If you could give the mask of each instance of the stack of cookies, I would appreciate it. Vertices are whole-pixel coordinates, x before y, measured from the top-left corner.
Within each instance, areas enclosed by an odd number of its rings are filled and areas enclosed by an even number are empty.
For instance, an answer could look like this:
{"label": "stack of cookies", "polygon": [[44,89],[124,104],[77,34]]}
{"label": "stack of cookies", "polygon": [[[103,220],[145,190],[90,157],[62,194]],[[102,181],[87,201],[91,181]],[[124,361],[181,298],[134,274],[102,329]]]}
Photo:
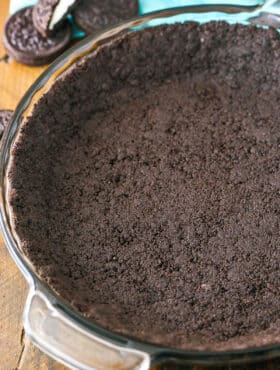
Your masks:
{"label": "stack of cookies", "polygon": [[34,7],[27,7],[20,10],[8,18],[4,28],[3,43],[8,54],[16,60],[25,64],[32,65],[43,65],[52,61],[66,49],[72,38],[71,25],[68,15],[72,13],[72,18],[80,28],[88,34],[100,29],[107,25],[115,23],[133,16],[138,13],[138,4],[137,0],[98,0],[94,1],[90,0],[39,0]]}

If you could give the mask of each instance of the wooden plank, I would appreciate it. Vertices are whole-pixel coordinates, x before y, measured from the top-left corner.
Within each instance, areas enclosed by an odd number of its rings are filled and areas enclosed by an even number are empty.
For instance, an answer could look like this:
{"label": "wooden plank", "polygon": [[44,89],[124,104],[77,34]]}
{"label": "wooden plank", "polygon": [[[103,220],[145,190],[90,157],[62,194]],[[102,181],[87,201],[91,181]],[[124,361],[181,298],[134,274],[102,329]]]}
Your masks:
{"label": "wooden plank", "polygon": [[44,354],[33,345],[28,338],[25,341],[20,360],[18,361],[17,370],[66,370],[66,367],[56,362],[48,356]]}
{"label": "wooden plank", "polygon": [[[0,109],[6,109],[4,108],[14,109],[21,98],[28,88],[41,73],[46,67],[30,67],[20,64],[15,61],[11,59],[7,61],[4,57],[6,54],[1,41],[0,50],[0,86],[1,90],[0,99]],[[8,14],[8,0],[1,0],[0,5],[0,19],[1,39],[2,37],[2,33],[4,26],[5,21]]]}
{"label": "wooden plank", "polygon": [[26,284],[20,273],[11,259],[1,239],[0,246],[0,307],[0,356],[3,369],[16,369],[17,361],[22,347],[21,338],[22,334],[21,313],[27,290]]}

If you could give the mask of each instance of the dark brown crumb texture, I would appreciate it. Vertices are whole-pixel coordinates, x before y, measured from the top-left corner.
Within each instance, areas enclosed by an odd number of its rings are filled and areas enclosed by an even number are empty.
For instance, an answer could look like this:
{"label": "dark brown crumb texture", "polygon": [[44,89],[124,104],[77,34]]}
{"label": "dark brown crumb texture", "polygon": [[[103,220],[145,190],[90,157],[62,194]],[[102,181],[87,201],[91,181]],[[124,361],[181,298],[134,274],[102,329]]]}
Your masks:
{"label": "dark brown crumb texture", "polygon": [[278,109],[280,98],[280,48],[278,32],[247,26],[212,23],[201,26],[189,23],[147,29],[119,38],[78,63],[70,72],[59,79],[39,102],[23,126],[13,150],[13,159],[9,172],[10,191],[9,200],[14,217],[13,223],[22,247],[43,280],[83,315],[110,330],[143,340],[177,348],[223,350],[280,343],[280,257],[279,234],[280,196],[280,121]]}

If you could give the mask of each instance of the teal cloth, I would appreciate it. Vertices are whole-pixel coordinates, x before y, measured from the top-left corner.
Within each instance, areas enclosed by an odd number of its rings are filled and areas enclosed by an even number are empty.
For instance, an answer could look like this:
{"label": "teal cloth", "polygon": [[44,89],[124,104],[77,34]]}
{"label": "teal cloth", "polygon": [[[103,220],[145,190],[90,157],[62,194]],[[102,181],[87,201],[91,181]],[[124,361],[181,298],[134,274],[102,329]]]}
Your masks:
{"label": "teal cloth", "polygon": [[163,9],[194,5],[205,5],[214,4],[233,5],[248,6],[261,5],[261,11],[259,8],[257,11],[249,13],[244,12],[237,14],[233,14],[231,15],[219,12],[200,13],[185,14],[178,16],[171,17],[167,19],[160,19],[150,22],[149,25],[156,25],[164,23],[170,23],[188,21],[192,20],[201,23],[205,23],[211,20],[225,20],[231,23],[245,23],[248,18],[258,17],[262,11],[276,15],[280,15],[280,0],[139,0],[139,5],[141,14]]}
{"label": "teal cloth", "polygon": [[36,0],[10,0],[10,14],[12,14],[18,10],[24,7],[31,6],[29,5],[34,5],[36,2]]}
{"label": "teal cloth", "polygon": [[[262,11],[274,14],[280,15],[280,11],[279,0],[212,0],[214,1],[208,0],[139,0],[139,13],[143,14],[154,11],[163,9],[172,8],[189,5],[218,4],[252,5],[263,4]],[[149,22],[149,25],[155,25],[165,23],[183,22],[184,21],[191,20],[204,23],[210,20],[226,20],[230,23],[240,22],[241,23],[248,18],[248,13],[240,13],[237,15],[229,15],[217,12],[213,13],[193,14],[186,14],[165,19],[164,18]],[[26,6],[33,5],[37,0],[10,0],[10,12],[11,14]],[[71,15],[69,17],[72,25],[73,37],[76,38],[84,37],[84,32],[79,29],[72,21]],[[253,15],[258,16],[259,12],[257,12]]]}

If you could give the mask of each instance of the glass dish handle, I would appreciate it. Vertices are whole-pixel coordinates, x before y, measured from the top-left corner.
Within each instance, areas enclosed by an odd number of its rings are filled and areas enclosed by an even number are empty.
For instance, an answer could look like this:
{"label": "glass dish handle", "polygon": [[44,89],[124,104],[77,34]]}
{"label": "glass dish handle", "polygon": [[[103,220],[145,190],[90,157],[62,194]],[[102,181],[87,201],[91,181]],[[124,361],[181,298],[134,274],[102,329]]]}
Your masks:
{"label": "glass dish handle", "polygon": [[42,291],[32,288],[29,293],[24,310],[23,319],[24,328],[26,333],[34,343],[42,350],[66,365],[75,368],[83,370],[148,370],[150,366],[150,356],[146,353],[130,349],[124,345],[123,347],[106,342],[99,337],[90,333],[76,324],[73,320],[53,305],[50,302]]}

